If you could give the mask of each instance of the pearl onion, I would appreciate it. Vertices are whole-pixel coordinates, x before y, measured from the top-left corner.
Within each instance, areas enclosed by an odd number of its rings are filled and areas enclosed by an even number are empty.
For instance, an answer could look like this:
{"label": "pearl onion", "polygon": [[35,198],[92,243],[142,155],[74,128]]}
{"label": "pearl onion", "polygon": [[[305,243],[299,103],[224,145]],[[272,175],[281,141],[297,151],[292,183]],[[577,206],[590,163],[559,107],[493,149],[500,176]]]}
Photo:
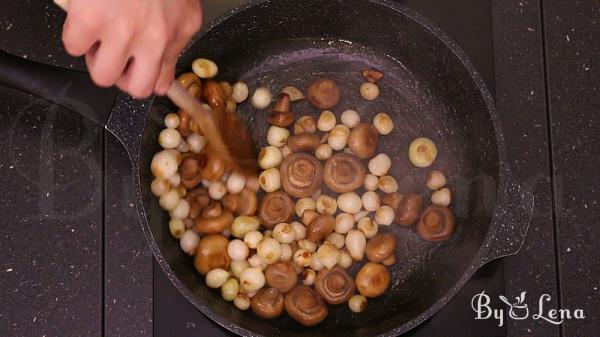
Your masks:
{"label": "pearl onion", "polygon": [[384,176],[379,179],[378,186],[381,191],[385,193],[393,193],[397,192],[399,187],[397,182],[395,178],[391,176]]}
{"label": "pearl onion", "polygon": [[362,201],[360,197],[354,192],[349,192],[340,195],[337,200],[337,204],[340,210],[346,213],[355,214],[361,211],[362,205]]}
{"label": "pearl onion", "polygon": [[185,226],[184,222],[180,219],[171,219],[169,222],[169,229],[172,236],[178,239],[181,238],[185,231]]}
{"label": "pearl onion", "polygon": [[371,191],[376,191],[378,187],[379,178],[373,174],[367,174],[365,178],[364,187],[366,190]]}
{"label": "pearl onion", "polygon": [[152,181],[151,186],[151,190],[153,194],[157,197],[160,197],[164,195],[169,192],[170,188],[170,183],[166,180],[156,178]]}
{"label": "pearl onion", "polygon": [[369,216],[370,212],[368,211],[361,211],[361,212],[354,214],[354,216],[353,217],[355,222],[356,222],[368,216]]}
{"label": "pearl onion", "polygon": [[358,223],[357,228],[364,234],[366,238],[371,238],[375,236],[378,232],[378,225],[369,218],[367,217],[366,217],[358,221]]}
{"label": "pearl onion", "polygon": [[305,238],[306,238],[306,228],[302,223],[298,222],[292,222],[291,224],[294,232],[294,236],[295,240],[301,240]]}
{"label": "pearl onion", "polygon": [[273,168],[279,166],[283,160],[283,156],[282,152],[279,148],[272,146],[267,146],[261,150],[259,156],[258,160],[260,168],[265,169]]}
{"label": "pearl onion", "polygon": [[180,240],[180,246],[183,251],[187,254],[190,255],[194,255],[195,252],[200,240],[199,236],[192,230],[187,230],[183,235]]}
{"label": "pearl onion", "polygon": [[297,242],[299,248],[304,249],[307,251],[312,253],[316,251],[317,249],[317,244],[314,242],[310,241],[306,239],[302,239]]}
{"label": "pearl onion", "polygon": [[218,73],[218,67],[215,62],[211,60],[203,58],[199,58],[194,60],[192,64],[192,71],[200,78],[205,79],[209,79],[215,77]]}
{"label": "pearl onion", "polygon": [[324,214],[333,215],[336,213],[337,209],[337,201],[333,198],[329,196],[325,195],[322,195],[317,199],[316,204],[316,211],[320,214]]}
{"label": "pearl onion", "polygon": [[293,260],[295,264],[301,267],[307,267],[309,266],[311,262],[311,258],[312,254],[308,250],[301,248],[300,247],[293,255]]}
{"label": "pearl onion", "polygon": [[180,198],[178,191],[174,189],[173,189],[159,198],[159,204],[164,210],[171,211],[178,205]]}
{"label": "pearl onion", "polygon": [[375,211],[379,208],[380,204],[380,198],[378,194],[372,191],[367,191],[369,192],[364,193],[362,197],[363,208],[367,211],[371,212]]}
{"label": "pearl onion", "polygon": [[451,201],[451,191],[447,188],[443,188],[439,190],[432,193],[431,200],[432,203],[437,205],[446,206],[446,207],[450,205]]}
{"label": "pearl onion", "polygon": [[316,210],[316,202],[311,198],[301,198],[296,202],[295,209],[296,214],[298,217],[302,217],[302,216],[306,210]]}
{"label": "pearl onion", "polygon": [[394,220],[395,216],[395,212],[393,208],[389,206],[386,205],[379,208],[375,213],[375,222],[379,225],[391,225],[391,224]]}
{"label": "pearl onion", "polygon": [[259,177],[259,184],[262,190],[268,193],[278,191],[281,187],[281,178],[279,170],[276,168],[271,168],[262,172]]}
{"label": "pearl onion", "polygon": [[302,273],[302,283],[307,286],[313,286],[316,278],[316,274],[315,270],[309,269],[305,269]]}
{"label": "pearl onion", "polygon": [[328,140],[327,141],[330,146],[333,150],[340,151],[344,150],[347,144],[348,139],[350,134],[350,131],[348,127],[340,124],[341,125],[337,125],[330,131]]}
{"label": "pearl onion", "polygon": [[366,82],[367,83],[363,83],[360,87],[360,93],[363,98],[369,101],[372,101],[378,98],[380,94],[380,91],[378,86],[372,83]]}
{"label": "pearl onion", "polygon": [[319,259],[318,252],[317,254],[313,254],[311,255],[310,268],[318,272],[319,271],[322,269],[323,269],[324,265],[320,258]]}
{"label": "pearl onion", "polygon": [[342,235],[338,233],[334,232],[335,233],[331,233],[326,239],[326,241],[332,243],[337,249],[341,249],[344,247],[345,243],[345,237]]}
{"label": "pearl onion", "polygon": [[352,128],[356,126],[360,123],[360,117],[357,111],[353,110],[347,110],[342,113],[341,118],[342,123],[347,126],[347,127]]}
{"label": "pearl onion", "polygon": [[206,285],[211,288],[215,289],[219,288],[227,281],[230,276],[229,272],[221,268],[218,268],[211,270],[206,274],[205,281]]}
{"label": "pearl onion", "polygon": [[261,232],[257,231],[252,231],[247,233],[244,237],[244,242],[248,247],[252,249],[256,249],[258,245],[259,242],[263,239],[263,235]]}
{"label": "pearl onion", "polygon": [[182,220],[188,217],[189,216],[190,206],[187,200],[183,199],[180,199],[176,206],[170,213],[171,218],[178,219],[182,219]]}
{"label": "pearl onion", "polygon": [[206,146],[207,142],[206,138],[197,134],[193,133],[187,137],[187,142],[189,146],[191,152],[197,154],[201,152],[204,148]]}
{"label": "pearl onion", "polygon": [[180,152],[182,153],[186,153],[190,151],[190,148],[188,144],[185,140],[182,139],[180,142],[180,143],[175,149]]}
{"label": "pearl onion", "polygon": [[355,223],[354,218],[351,214],[345,213],[341,213],[336,217],[336,221],[335,230],[337,233],[344,234],[348,233],[351,229],[353,229]]}
{"label": "pearl onion", "polygon": [[346,269],[351,267],[354,261],[353,260],[349,253],[345,250],[343,251],[341,251],[338,263],[339,266]]}
{"label": "pearl onion", "polygon": [[262,270],[266,269],[267,265],[257,254],[255,254],[249,258],[248,261],[251,267],[255,268],[259,268]]}
{"label": "pearl onion", "polygon": [[432,170],[429,174],[426,181],[426,186],[427,184],[428,188],[434,191],[438,190],[445,186],[447,182],[447,178],[445,176],[441,171],[437,170]]}
{"label": "pearl onion", "polygon": [[351,311],[355,313],[360,313],[366,310],[367,304],[367,299],[365,296],[361,295],[355,295],[350,298],[348,305]]}
{"label": "pearl onion", "polygon": [[290,130],[276,126],[271,126],[268,130],[267,137],[267,141],[269,145],[279,148],[285,146],[290,136]]}
{"label": "pearl onion", "polygon": [[338,262],[340,254],[339,250],[331,243],[326,242],[318,249],[317,254],[320,260],[325,267],[331,270]]}
{"label": "pearl onion", "polygon": [[233,301],[234,304],[236,308],[243,311],[247,310],[250,308],[251,304],[250,298],[245,294],[238,294],[236,297]]}
{"label": "pearl onion", "polygon": [[265,277],[263,271],[259,268],[255,267],[251,267],[243,271],[240,277],[240,281],[241,287],[245,292],[251,292],[256,291],[262,288],[265,284]]}
{"label": "pearl onion", "polygon": [[268,264],[272,264],[278,261],[281,255],[281,250],[280,243],[276,240],[272,238],[265,238],[257,245],[257,254],[261,259],[263,261]]}
{"label": "pearl onion", "polygon": [[175,113],[169,113],[164,117],[164,121],[165,127],[172,129],[176,129],[179,125],[180,124],[180,120],[179,116]]}
{"label": "pearl onion", "polygon": [[247,99],[249,95],[249,91],[248,87],[246,83],[240,81],[234,84],[233,87],[232,97],[238,104],[243,102]]}
{"label": "pearl onion", "polygon": [[380,177],[386,175],[389,171],[391,167],[391,160],[389,156],[385,154],[379,154],[371,159],[368,164],[369,171],[373,174]]}
{"label": "pearl onion", "polygon": [[373,124],[379,133],[379,134],[383,135],[387,135],[391,133],[392,132],[394,127],[394,123],[390,116],[384,113],[379,113],[374,117]]}
{"label": "pearl onion", "polygon": [[292,152],[290,148],[286,145],[282,147],[281,150],[282,157],[285,158],[291,154],[292,154]]}
{"label": "pearl onion", "polygon": [[250,266],[247,260],[233,260],[230,265],[231,271],[234,277],[238,278],[239,279],[241,275],[242,272],[246,269],[250,267]]}
{"label": "pearl onion", "polygon": [[243,241],[239,239],[235,239],[235,240],[230,241],[228,247],[228,254],[232,260],[246,260],[249,255],[249,249]]}
{"label": "pearl onion", "polygon": [[[230,227],[231,232],[234,237],[241,239],[245,237],[249,232],[257,231],[260,226],[260,218],[253,216],[237,216],[234,220]],[[248,246],[253,249],[255,248]]]}
{"label": "pearl onion", "polygon": [[232,194],[237,194],[241,192],[244,188],[246,183],[246,179],[244,175],[235,172],[230,175],[230,176],[227,181],[227,191]]}
{"label": "pearl onion", "polygon": [[167,179],[176,173],[179,165],[178,160],[177,151],[170,150],[164,150],[159,152],[154,155],[151,164],[151,170],[154,176],[155,177],[161,179]]}
{"label": "pearl onion", "polygon": [[317,122],[317,126],[318,130],[325,132],[328,132],[332,130],[336,125],[336,118],[332,111],[323,111],[320,116]]}
{"label": "pearl onion", "polygon": [[348,251],[352,258],[356,261],[361,261],[364,257],[366,246],[366,238],[362,231],[356,230],[351,230],[346,237],[346,247]]}
{"label": "pearl onion", "polygon": [[285,223],[278,223],[273,229],[273,238],[276,239],[279,243],[284,244],[288,244],[294,241],[295,240],[293,226],[292,228],[291,224]]}
{"label": "pearl onion", "polygon": [[333,154],[333,150],[329,144],[322,144],[317,147],[317,148],[315,152],[315,155],[317,159],[321,160],[325,160],[329,159],[332,155]]}
{"label": "pearl onion", "polygon": [[291,260],[293,253],[292,249],[290,245],[291,244],[282,244],[280,245],[281,249],[281,252],[280,261],[287,261]]}
{"label": "pearl onion", "polygon": [[252,97],[252,103],[255,108],[260,109],[265,109],[271,104],[273,97],[271,92],[269,88],[263,87],[261,87],[257,89]]}
{"label": "pearl onion", "polygon": [[225,184],[224,183],[220,181],[215,181],[217,182],[214,182],[209,186],[208,193],[211,199],[216,200],[220,200],[224,197],[227,192],[227,188]]}
{"label": "pearl onion", "polygon": [[222,285],[221,290],[221,297],[227,301],[233,301],[237,296],[239,292],[239,285],[238,281],[234,278],[230,278]]}
{"label": "pearl onion", "polygon": [[167,180],[172,187],[175,188],[179,187],[179,186],[181,183],[181,178],[179,174],[177,173],[175,173],[175,174],[168,178],[168,180]]}

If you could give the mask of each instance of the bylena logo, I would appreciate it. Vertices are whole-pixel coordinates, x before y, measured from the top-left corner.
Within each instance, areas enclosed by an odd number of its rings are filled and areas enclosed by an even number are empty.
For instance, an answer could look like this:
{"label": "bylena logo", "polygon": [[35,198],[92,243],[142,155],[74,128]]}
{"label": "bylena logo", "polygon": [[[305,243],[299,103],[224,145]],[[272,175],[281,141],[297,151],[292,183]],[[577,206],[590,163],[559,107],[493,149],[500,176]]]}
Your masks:
{"label": "bylena logo", "polygon": [[[577,309],[573,310],[567,309],[547,309],[546,307],[552,300],[551,296],[547,294],[541,295],[538,301],[537,311],[530,316],[530,310],[526,300],[526,292],[522,292],[519,297],[515,297],[515,302],[511,303],[505,296],[499,296],[499,298],[508,308],[508,318],[515,320],[524,320],[530,317],[534,320],[543,320],[551,324],[560,325],[566,320],[572,319],[581,320],[585,319],[585,315],[583,309]],[[491,297],[483,291],[472,298],[471,306],[476,314],[475,319],[479,320],[496,319],[500,327],[504,325],[505,309],[492,308],[491,303]]]}

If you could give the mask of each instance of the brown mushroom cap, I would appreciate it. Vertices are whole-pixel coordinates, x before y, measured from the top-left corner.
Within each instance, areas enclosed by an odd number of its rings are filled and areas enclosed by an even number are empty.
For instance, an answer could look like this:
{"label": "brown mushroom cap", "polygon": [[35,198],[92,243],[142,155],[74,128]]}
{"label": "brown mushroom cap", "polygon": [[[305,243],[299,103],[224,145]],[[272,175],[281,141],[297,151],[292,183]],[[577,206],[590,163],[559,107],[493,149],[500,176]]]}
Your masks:
{"label": "brown mushroom cap", "polygon": [[258,213],[266,228],[272,229],[276,224],[288,222],[292,219],[295,210],[295,206],[293,201],[287,193],[280,191],[269,193],[262,198]]}
{"label": "brown mushroom cap", "polygon": [[328,314],[328,309],[325,303],[314,290],[304,285],[297,285],[294,289],[285,296],[285,307],[287,314],[303,326],[313,326],[318,324],[326,318]]}
{"label": "brown mushroom cap", "polygon": [[405,226],[411,225],[420,217],[422,210],[423,202],[421,196],[414,194],[408,194],[403,196],[396,210],[396,214],[395,221],[399,224]]}
{"label": "brown mushroom cap", "polygon": [[317,148],[319,147],[320,143],[320,137],[315,134],[304,133],[302,134],[294,135],[289,138],[287,144],[288,148],[293,152],[303,152],[314,153]]}
{"label": "brown mushroom cap", "polygon": [[228,194],[224,197],[222,202],[223,206],[229,209],[235,214],[239,216],[245,216],[252,215],[256,214],[258,206],[258,200],[256,192],[246,187],[240,193],[236,194]]}
{"label": "brown mushroom cap", "polygon": [[425,240],[433,242],[439,242],[446,241],[453,233],[455,226],[455,218],[453,212],[447,207],[439,205],[430,205],[424,212],[416,228],[418,235]]}
{"label": "brown mushroom cap", "polygon": [[323,214],[317,216],[308,226],[306,233],[306,239],[313,242],[318,242],[324,239],[334,231],[335,227],[335,218],[331,215],[327,214]]}
{"label": "brown mushroom cap", "polygon": [[284,159],[280,166],[281,181],[283,189],[290,195],[297,198],[308,197],[320,189],[323,179],[323,167],[320,161],[313,155],[305,153],[293,153]]}
{"label": "brown mushroom cap", "polygon": [[228,271],[230,264],[230,258],[228,254],[228,249],[229,241],[224,235],[207,235],[202,237],[200,241],[195,254],[194,263],[195,269],[200,273],[204,275],[213,269],[222,268]]}
{"label": "brown mushroom cap", "polygon": [[396,262],[396,256],[393,254],[386,259],[381,262],[384,265],[389,267],[390,266],[394,265]]}
{"label": "brown mushroom cap", "polygon": [[259,317],[265,319],[273,319],[279,317],[283,313],[284,305],[284,298],[283,294],[276,289],[272,288],[261,288],[257,293],[251,300],[251,307],[253,312]]}
{"label": "brown mushroom cap", "polygon": [[204,208],[200,217],[195,220],[195,230],[200,233],[209,234],[217,234],[221,233],[231,225],[234,219],[233,215],[229,209],[223,209],[217,202]]}
{"label": "brown mushroom cap", "polygon": [[362,159],[372,158],[375,153],[379,144],[379,135],[377,129],[371,124],[361,123],[353,128],[350,133],[348,140],[348,146],[354,155]]}
{"label": "brown mushroom cap", "polygon": [[271,287],[274,288],[283,293],[289,292],[297,283],[297,274],[295,269],[290,262],[284,261],[280,261],[268,266],[265,271],[266,284]]}
{"label": "brown mushroom cap", "polygon": [[179,167],[179,173],[182,179],[190,179],[194,178],[198,175],[200,167],[198,160],[198,158],[194,155],[187,154],[183,156],[182,161]]}
{"label": "brown mushroom cap", "polygon": [[191,219],[195,219],[200,216],[202,211],[210,204],[210,198],[208,192],[205,188],[196,188],[188,191],[186,198],[190,206],[190,211],[189,216]]}
{"label": "brown mushroom cap", "polygon": [[308,89],[308,98],[312,105],[320,109],[330,109],[334,107],[339,103],[341,94],[339,89],[337,85],[333,80],[326,78],[322,78],[317,80],[310,85]]}
{"label": "brown mushroom cap", "polygon": [[347,302],[353,295],[355,290],[355,284],[353,278],[348,274],[346,270],[336,265],[334,268],[330,270],[326,268],[321,269],[317,274],[315,282],[315,289],[320,296],[329,304],[335,305]]}
{"label": "brown mushroom cap", "polygon": [[382,197],[381,202],[384,206],[385,205],[389,206],[395,210],[397,210],[401,200],[402,200],[403,195],[397,192],[396,192],[394,193],[390,193],[386,194]]}
{"label": "brown mushroom cap", "polygon": [[366,173],[366,169],[362,162],[359,159],[352,155],[347,153],[340,153],[328,159],[325,164],[323,177],[326,185],[335,192],[340,193],[344,193],[356,190],[364,184]]}
{"label": "brown mushroom cap", "polygon": [[388,288],[390,284],[391,278],[389,271],[384,265],[372,262],[368,262],[362,267],[356,275],[355,281],[357,290],[364,296],[371,298],[381,296]]}
{"label": "brown mushroom cap", "polygon": [[205,80],[202,89],[202,95],[206,103],[211,107],[213,111],[217,121],[217,125],[221,126],[224,113],[226,105],[226,95],[224,90],[222,86],[217,82],[213,80]]}
{"label": "brown mushroom cap", "polygon": [[368,241],[366,248],[366,254],[368,258],[371,262],[382,262],[390,257],[394,255],[396,248],[397,243],[396,236],[391,233],[379,233]]}
{"label": "brown mushroom cap", "polygon": [[286,128],[294,123],[294,114],[290,110],[291,101],[289,95],[285,94],[281,94],[272,112],[268,115],[267,120],[269,124],[284,128]]}

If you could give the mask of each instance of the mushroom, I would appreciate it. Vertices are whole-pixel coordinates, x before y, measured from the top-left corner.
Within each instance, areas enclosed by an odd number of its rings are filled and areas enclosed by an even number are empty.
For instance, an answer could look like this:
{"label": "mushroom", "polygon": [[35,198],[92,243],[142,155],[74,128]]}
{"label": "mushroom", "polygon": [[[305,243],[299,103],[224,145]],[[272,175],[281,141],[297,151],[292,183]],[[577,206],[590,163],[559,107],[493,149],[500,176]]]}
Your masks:
{"label": "mushroom", "polygon": [[202,94],[204,101],[210,106],[214,113],[218,125],[221,125],[223,115],[225,110],[226,104],[226,96],[225,92],[222,87],[219,83],[213,80],[205,80],[202,90]]}
{"label": "mushroom", "polygon": [[330,270],[326,268],[321,269],[317,274],[315,282],[315,290],[327,303],[333,305],[347,302],[353,295],[355,290],[355,284],[353,278],[342,267],[336,266]]}
{"label": "mushroom", "polygon": [[395,210],[397,210],[400,203],[403,197],[401,193],[396,192],[394,193],[384,194],[384,195],[381,200],[382,204],[385,205],[389,206]]}
{"label": "mushroom", "polygon": [[234,219],[233,215],[229,209],[223,209],[219,203],[213,203],[204,208],[200,217],[195,220],[195,231],[206,234],[217,234],[222,232],[229,227],[232,223]]}
{"label": "mushroom", "polygon": [[299,135],[297,134],[308,133],[315,133],[317,129],[317,124],[312,116],[306,115],[299,118],[294,125],[294,134]]}
{"label": "mushroom", "polygon": [[383,265],[378,263],[368,262],[357,272],[355,280],[356,287],[360,294],[366,297],[372,298],[380,296],[389,288],[391,278],[388,269]]}
{"label": "mushroom", "polygon": [[379,134],[376,128],[371,124],[361,123],[354,127],[351,132],[348,141],[348,146],[352,152],[358,157],[362,159],[372,158],[379,144]]}
{"label": "mushroom", "polygon": [[260,205],[258,213],[266,228],[272,229],[276,225],[280,223],[288,223],[292,218],[295,211],[295,205],[289,195],[281,191],[277,191],[265,195]]}
{"label": "mushroom", "polygon": [[327,214],[323,214],[316,217],[308,226],[306,233],[306,239],[313,242],[318,242],[324,239],[334,231],[335,227],[335,218],[331,215]]}
{"label": "mushroom", "polygon": [[417,225],[416,230],[418,235],[425,240],[433,242],[439,242],[446,241],[453,233],[455,225],[455,218],[453,212],[447,207],[439,205],[430,205],[423,213],[420,220]]}
{"label": "mushroom", "polygon": [[408,226],[414,223],[421,216],[423,204],[422,197],[416,194],[412,193],[403,196],[400,201],[396,210],[396,214],[395,221],[399,224],[404,226]]}
{"label": "mushroom", "polygon": [[366,168],[360,160],[351,154],[341,153],[329,158],[325,164],[323,178],[326,185],[332,190],[338,193],[346,193],[357,189],[364,183],[366,175]]}
{"label": "mushroom", "polygon": [[303,133],[296,135],[292,136],[288,139],[287,144],[288,148],[293,152],[305,152],[314,153],[317,148],[319,147],[320,143],[320,138],[317,134]]}
{"label": "mushroom", "polygon": [[333,80],[326,78],[322,78],[317,80],[310,85],[308,89],[308,98],[312,105],[320,109],[330,109],[334,107],[339,103],[340,99],[340,91],[337,85]]}
{"label": "mushroom", "polygon": [[261,288],[251,300],[251,307],[253,312],[259,317],[265,319],[273,319],[279,317],[283,313],[284,305],[284,298],[283,294],[276,289],[272,288]]}
{"label": "mushroom", "polygon": [[368,258],[371,262],[382,262],[384,261],[395,253],[397,242],[395,235],[391,233],[379,233],[368,241],[366,248],[366,254]]}
{"label": "mushroom", "polygon": [[177,79],[176,82],[180,84],[184,89],[190,93],[193,97],[198,98],[200,95],[202,84],[199,78],[195,74],[191,72],[181,74]]}
{"label": "mushroom", "polygon": [[190,190],[186,198],[190,206],[189,218],[194,219],[200,216],[203,209],[210,204],[210,200],[208,192],[205,188],[195,188],[197,189]]}
{"label": "mushroom", "polygon": [[305,153],[293,153],[284,159],[280,166],[281,182],[283,189],[290,195],[297,198],[309,197],[320,189],[323,179],[323,167],[319,160],[312,155]]}
{"label": "mushroom", "polygon": [[[216,181],[222,178],[225,173],[226,169],[226,164],[224,160],[219,156],[215,154],[211,149],[204,154],[199,156],[202,169],[201,170],[201,175],[203,179],[210,181]],[[204,163],[204,166],[201,164]]]}
{"label": "mushroom", "polygon": [[282,94],[274,107],[272,112],[268,115],[267,120],[269,124],[274,125],[280,127],[286,128],[294,123],[294,114],[290,110],[290,96],[287,94]]}
{"label": "mushroom", "polygon": [[231,211],[236,215],[252,215],[256,214],[258,206],[258,202],[257,197],[255,192],[250,189],[246,187],[240,193],[236,194],[228,194],[223,198],[222,202],[223,206],[227,208]]}
{"label": "mushroom", "polygon": [[191,179],[197,177],[199,172],[200,167],[197,156],[189,154],[183,156],[181,164],[179,166],[179,173],[182,179]]}
{"label": "mushroom", "polygon": [[373,69],[367,69],[363,70],[362,75],[368,83],[376,83],[383,79],[385,75],[381,72],[377,70]]}
{"label": "mushroom", "polygon": [[228,254],[228,250],[229,240],[223,235],[212,235],[207,235],[200,239],[196,252],[194,262],[195,269],[200,273],[204,275],[208,273],[209,271],[217,268],[221,268],[225,270],[229,270],[230,262],[230,258]]}
{"label": "mushroom", "polygon": [[313,326],[318,324],[326,318],[328,314],[328,308],[324,301],[320,298],[316,292],[307,286],[303,285],[297,285],[292,291],[285,296],[285,309],[289,316],[290,316],[300,324],[306,326]]}
{"label": "mushroom", "polygon": [[297,283],[297,274],[295,269],[290,262],[284,261],[280,261],[268,266],[265,271],[266,283],[269,286],[276,289],[282,293],[286,293],[290,291]]}

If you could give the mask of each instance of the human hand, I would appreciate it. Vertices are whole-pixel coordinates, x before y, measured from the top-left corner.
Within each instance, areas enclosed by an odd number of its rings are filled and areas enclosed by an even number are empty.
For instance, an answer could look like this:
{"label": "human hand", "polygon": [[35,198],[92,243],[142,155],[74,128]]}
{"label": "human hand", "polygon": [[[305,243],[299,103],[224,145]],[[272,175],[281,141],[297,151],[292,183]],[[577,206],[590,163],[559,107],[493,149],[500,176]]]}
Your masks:
{"label": "human hand", "polygon": [[85,56],[87,66],[92,80],[98,85],[104,87],[115,85],[134,97],[146,97],[154,92],[160,95],[165,95],[174,78],[176,62],[179,54],[202,24],[202,7],[199,0],[70,0],[67,17],[63,30],[63,42],[68,53],[74,56]]}

